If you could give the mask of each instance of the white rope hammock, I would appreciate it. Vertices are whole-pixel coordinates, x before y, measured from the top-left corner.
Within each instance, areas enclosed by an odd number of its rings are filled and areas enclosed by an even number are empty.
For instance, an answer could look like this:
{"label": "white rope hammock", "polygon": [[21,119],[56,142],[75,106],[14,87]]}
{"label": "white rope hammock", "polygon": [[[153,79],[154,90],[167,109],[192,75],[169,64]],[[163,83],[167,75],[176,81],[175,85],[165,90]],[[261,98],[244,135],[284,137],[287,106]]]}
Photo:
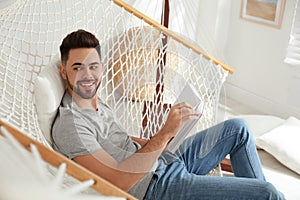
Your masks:
{"label": "white rope hammock", "polygon": [[[174,102],[186,83],[194,85],[205,100],[205,111],[195,130],[202,130],[215,124],[219,99],[220,90],[228,74],[232,69],[167,29],[126,4],[119,0],[110,1],[106,0],[70,0],[66,1],[30,0],[18,0],[13,4],[0,11],[0,120],[16,127],[25,134],[49,148],[50,127],[63,93],[63,86],[57,72],[58,57],[58,48],[63,38],[69,33],[78,29],[85,29],[95,34],[101,41],[103,60],[106,68],[100,91],[100,97],[113,108],[129,133],[142,138],[150,138],[162,125],[162,120],[170,107]],[[11,147],[3,144],[3,148],[18,148],[17,144]],[[39,172],[45,170],[38,164]],[[53,181],[60,182],[58,178]],[[5,174],[1,174],[1,180]],[[41,89],[37,90],[39,84]]]}

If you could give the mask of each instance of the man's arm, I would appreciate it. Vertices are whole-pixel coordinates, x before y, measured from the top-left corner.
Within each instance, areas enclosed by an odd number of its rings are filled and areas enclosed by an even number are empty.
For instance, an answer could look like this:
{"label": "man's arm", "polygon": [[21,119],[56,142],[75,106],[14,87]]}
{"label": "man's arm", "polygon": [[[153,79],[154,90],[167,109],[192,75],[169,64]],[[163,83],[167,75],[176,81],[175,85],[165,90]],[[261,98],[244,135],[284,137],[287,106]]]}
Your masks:
{"label": "man's arm", "polygon": [[[155,136],[145,144],[144,147],[127,159],[120,163],[115,160],[107,153],[102,149],[92,154],[74,157],[74,161],[107,180],[120,188],[125,191],[127,191],[142,178],[146,174],[149,172],[152,166],[156,161],[159,156],[167,143],[167,139],[163,139],[162,137]],[[161,141],[165,140],[165,142]]]}
{"label": "man's arm", "polygon": [[149,172],[151,168],[167,145],[170,140],[175,135],[185,122],[199,117],[199,113],[197,113],[188,105],[184,103],[180,103],[172,107],[169,114],[167,121],[163,127],[158,133],[145,143],[140,140],[142,148],[131,156],[122,162],[118,162],[115,160],[107,153],[103,149],[91,154],[80,156],[75,157],[74,161],[83,166],[114,184],[125,191],[127,191],[145,175]]}
{"label": "man's arm", "polygon": [[142,148],[143,147],[144,147],[149,140],[147,140],[135,137],[131,136],[131,139],[136,142],[140,144]]}

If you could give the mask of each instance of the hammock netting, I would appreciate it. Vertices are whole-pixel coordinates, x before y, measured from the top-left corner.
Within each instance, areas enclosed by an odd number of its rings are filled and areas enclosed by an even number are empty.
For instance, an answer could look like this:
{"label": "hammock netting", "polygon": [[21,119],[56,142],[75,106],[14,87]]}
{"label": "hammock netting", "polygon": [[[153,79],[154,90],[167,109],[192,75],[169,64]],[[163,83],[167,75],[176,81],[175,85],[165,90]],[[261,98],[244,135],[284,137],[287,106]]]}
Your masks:
{"label": "hammock netting", "polygon": [[[101,98],[109,104],[117,113],[129,133],[136,134],[142,137],[148,137],[154,134],[161,126],[161,118],[167,110],[161,108],[174,102],[186,83],[190,83],[194,85],[205,100],[207,106],[196,130],[201,130],[215,123],[220,90],[227,74],[225,70],[215,64],[171,37],[109,1],[105,0],[99,1],[92,1],[86,0],[80,1],[74,0],[67,3],[56,1],[18,1],[12,5],[0,11],[0,93],[0,115],[1,119],[11,123],[39,141],[45,142],[39,126],[33,100],[35,79],[48,64],[53,56],[59,53],[58,48],[62,40],[69,32],[79,29],[84,29],[93,33],[100,39],[102,47],[102,55],[106,69],[100,90]],[[142,130],[138,134],[136,130]]]}
{"label": "hammock netting", "polygon": [[204,114],[195,127],[195,130],[202,130],[215,124],[216,120],[220,91],[228,73],[224,68],[211,59],[188,46],[162,29],[149,23],[130,12],[108,0],[71,0],[67,1],[49,0],[17,0],[16,2],[0,11],[0,119],[14,126],[29,136],[44,144],[49,146],[44,136],[40,126],[34,99],[35,92],[35,81],[40,74],[49,64],[52,59],[59,54],[59,46],[62,40],[68,33],[80,29],[84,29],[95,34],[100,41],[103,62],[105,63],[105,70],[99,94],[101,98],[115,110],[121,122],[130,134],[143,138],[148,138],[154,135],[163,124],[163,120],[187,82],[195,86],[205,102]]}

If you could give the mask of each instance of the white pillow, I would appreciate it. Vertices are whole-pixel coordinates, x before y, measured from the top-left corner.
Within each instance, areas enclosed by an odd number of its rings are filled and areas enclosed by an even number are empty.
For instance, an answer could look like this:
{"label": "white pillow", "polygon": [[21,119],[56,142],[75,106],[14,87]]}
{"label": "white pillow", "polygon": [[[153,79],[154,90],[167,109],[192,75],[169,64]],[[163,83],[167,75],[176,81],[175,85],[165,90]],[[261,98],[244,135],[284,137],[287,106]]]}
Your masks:
{"label": "white pillow", "polygon": [[275,157],[279,161],[286,166],[292,170],[300,174],[300,120],[293,117],[289,117],[283,124],[273,129],[267,133],[261,136],[256,139],[256,144],[263,149]]}
{"label": "white pillow", "polygon": [[52,143],[51,138],[51,128],[53,121],[55,117],[63,95],[65,90],[64,82],[60,75],[59,66],[61,62],[60,57],[57,55],[52,58],[50,62],[43,70],[39,75],[35,81],[34,90],[34,98],[35,102],[34,102],[37,113],[39,126],[46,139],[50,144]]}

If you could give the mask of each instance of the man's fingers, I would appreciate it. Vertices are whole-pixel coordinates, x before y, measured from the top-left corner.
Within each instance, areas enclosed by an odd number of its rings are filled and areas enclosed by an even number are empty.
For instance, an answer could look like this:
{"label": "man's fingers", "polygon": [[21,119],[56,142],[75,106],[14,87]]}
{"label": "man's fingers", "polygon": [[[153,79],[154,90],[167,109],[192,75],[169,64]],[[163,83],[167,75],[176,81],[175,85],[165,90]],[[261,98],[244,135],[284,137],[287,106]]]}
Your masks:
{"label": "man's fingers", "polygon": [[184,122],[187,121],[191,120],[196,119],[199,117],[200,117],[201,113],[198,112],[194,110],[187,110],[187,111],[182,113],[182,118]]}
{"label": "man's fingers", "polygon": [[184,102],[180,103],[179,103],[173,106],[174,108],[175,109],[188,108],[192,109],[192,106]]}
{"label": "man's fingers", "polygon": [[177,110],[175,111],[179,116],[180,114],[181,119],[184,119],[184,121],[191,119],[195,119],[199,117],[201,113],[195,110],[189,105],[185,103],[180,103],[175,109]]}

